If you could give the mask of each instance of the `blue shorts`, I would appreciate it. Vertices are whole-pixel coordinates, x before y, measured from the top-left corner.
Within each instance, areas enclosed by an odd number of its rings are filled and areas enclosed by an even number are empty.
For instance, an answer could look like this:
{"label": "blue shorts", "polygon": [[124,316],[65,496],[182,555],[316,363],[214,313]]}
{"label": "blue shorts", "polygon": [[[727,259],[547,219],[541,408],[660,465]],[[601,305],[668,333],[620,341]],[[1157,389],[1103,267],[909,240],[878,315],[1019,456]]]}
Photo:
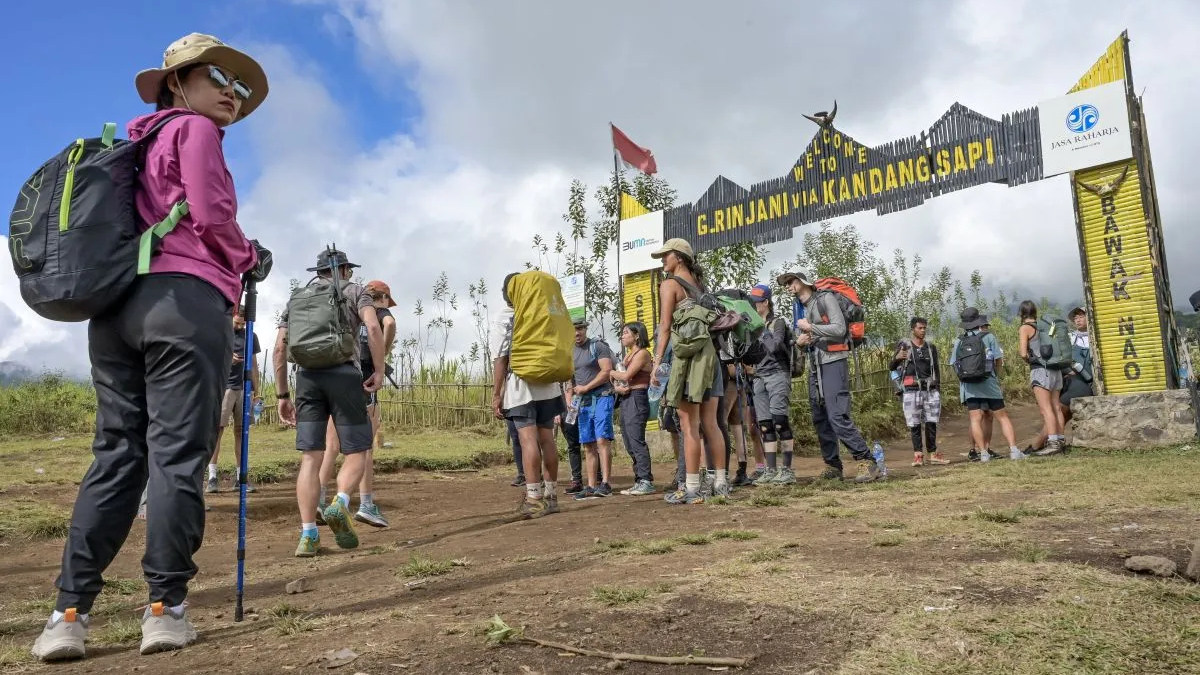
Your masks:
{"label": "blue shorts", "polygon": [[580,407],[577,421],[580,444],[587,444],[594,443],[599,439],[611,440],[615,439],[614,428],[614,399],[612,395],[594,398],[589,405]]}

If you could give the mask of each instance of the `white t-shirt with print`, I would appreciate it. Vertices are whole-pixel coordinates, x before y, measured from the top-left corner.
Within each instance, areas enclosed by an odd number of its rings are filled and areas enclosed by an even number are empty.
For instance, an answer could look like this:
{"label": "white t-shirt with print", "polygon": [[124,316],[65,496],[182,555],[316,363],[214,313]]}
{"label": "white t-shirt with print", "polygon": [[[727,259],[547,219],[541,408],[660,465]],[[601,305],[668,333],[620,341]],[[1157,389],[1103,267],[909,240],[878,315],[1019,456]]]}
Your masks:
{"label": "white t-shirt with print", "polygon": [[[507,410],[534,401],[550,400],[563,395],[561,385],[556,383],[544,384],[529,384],[510,371],[507,376],[503,396],[502,407]],[[512,308],[505,307],[492,325],[489,341],[494,358],[511,356],[513,329],[515,314]]]}

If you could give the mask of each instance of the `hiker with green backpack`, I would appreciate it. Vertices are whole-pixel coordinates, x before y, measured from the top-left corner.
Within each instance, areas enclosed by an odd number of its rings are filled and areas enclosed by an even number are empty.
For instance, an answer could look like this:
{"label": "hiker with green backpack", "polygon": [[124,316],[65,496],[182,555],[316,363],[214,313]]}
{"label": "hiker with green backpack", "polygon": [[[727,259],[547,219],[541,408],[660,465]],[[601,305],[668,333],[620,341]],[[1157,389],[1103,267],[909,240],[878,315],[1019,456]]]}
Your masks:
{"label": "hiker with green backpack", "polygon": [[1070,330],[1066,321],[1059,317],[1044,317],[1039,319],[1037,305],[1029,300],[1020,303],[1018,313],[1021,323],[1018,334],[1020,355],[1029,363],[1031,370],[1031,384],[1044,424],[1043,432],[1047,439],[1044,448],[1034,453],[1040,457],[1063,453],[1065,445],[1064,428],[1065,422],[1059,399],[1063,384],[1063,373],[1070,371],[1074,362]]}
{"label": "hiker with green backpack", "polygon": [[[128,140],[116,139],[116,124],[108,123],[99,138],[79,138],[40,168],[23,186],[12,213],[9,246],[24,301],[42,317],[60,321],[89,321],[88,342],[97,406],[94,460],[80,484],[63,553],[55,608],[31,650],[36,659],[48,661],[85,657],[90,610],[104,586],[103,574],[128,538],[144,487],[147,497],[145,553],[141,563],[150,592],[141,623],[141,654],[186,647],[198,636],[184,609],[189,583],[198,570],[193,557],[205,537],[204,470],[216,440],[222,400],[233,354],[230,322],[247,277],[260,282],[269,274],[271,254],[246,237],[238,221],[235,188],[221,148],[226,128],[250,114],[267,97],[267,77],[258,62],[208,35],[191,34],[167,46],[161,67],[140,71],[134,82],[142,101],[156,107],[127,124]],[[104,78],[104,68],[91,62],[94,77]]]}
{"label": "hiker with green backpack", "polygon": [[[317,528],[321,468],[326,442],[326,426],[331,416],[345,461],[337,477],[337,495],[322,512],[323,521],[333,530],[337,545],[344,549],[356,548],[359,542],[350,510],[350,493],[360,485],[373,443],[373,432],[364,391],[369,395],[381,387],[385,372],[384,339],[373,300],[362,287],[349,281],[354,267],[345,253],[329,246],[317,256],[316,266],[307,269],[317,276],[293,291],[280,319],[275,346],[274,365],[280,420],[296,427],[296,449],[302,453],[297,479],[297,498],[301,519],[301,533],[295,556],[312,557],[319,552],[319,534]],[[373,373],[364,379],[360,363],[358,332],[365,324]],[[297,365],[294,403],[288,387],[286,368],[289,361]]]}

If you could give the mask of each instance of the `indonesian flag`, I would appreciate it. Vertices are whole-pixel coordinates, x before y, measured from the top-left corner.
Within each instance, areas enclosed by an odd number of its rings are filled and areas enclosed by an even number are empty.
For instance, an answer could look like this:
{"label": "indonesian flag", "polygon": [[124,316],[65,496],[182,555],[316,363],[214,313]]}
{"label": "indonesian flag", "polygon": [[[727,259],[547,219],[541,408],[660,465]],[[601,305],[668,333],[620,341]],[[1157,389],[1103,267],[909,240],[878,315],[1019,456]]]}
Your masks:
{"label": "indonesian flag", "polygon": [[631,140],[619,129],[610,123],[614,148],[624,162],[631,167],[646,174],[653,174],[657,172],[656,162],[651,151],[638,145]]}

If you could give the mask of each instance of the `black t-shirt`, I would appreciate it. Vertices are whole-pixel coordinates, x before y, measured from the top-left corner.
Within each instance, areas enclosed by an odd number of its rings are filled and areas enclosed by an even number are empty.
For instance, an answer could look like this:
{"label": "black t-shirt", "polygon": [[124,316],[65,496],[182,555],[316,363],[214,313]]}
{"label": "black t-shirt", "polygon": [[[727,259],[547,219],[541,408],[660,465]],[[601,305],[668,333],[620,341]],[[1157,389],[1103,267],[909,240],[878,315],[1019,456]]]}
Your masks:
{"label": "black t-shirt", "polygon": [[[236,362],[236,359],[231,365],[227,388],[240,391],[243,390],[244,374],[245,363]],[[234,331],[233,348],[233,354],[244,356],[246,338],[246,332],[244,328],[243,329]],[[258,338],[254,334],[253,343],[253,353],[258,354],[261,350]]]}
{"label": "black t-shirt", "polygon": [[[360,361],[364,378],[370,377],[374,372],[373,358],[370,351],[367,329],[365,325],[361,325],[359,331],[359,341]],[[390,309],[377,307],[375,311],[377,315],[379,325],[382,331],[384,324],[384,318],[393,316]]]}
{"label": "black t-shirt", "polygon": [[940,379],[940,370],[937,351],[935,346],[927,340],[920,347],[914,346],[908,338],[897,343],[894,353],[905,347],[909,348],[909,357],[905,360],[894,359],[893,364],[893,369],[902,368],[901,376],[915,376],[920,382],[927,382],[932,379]]}

